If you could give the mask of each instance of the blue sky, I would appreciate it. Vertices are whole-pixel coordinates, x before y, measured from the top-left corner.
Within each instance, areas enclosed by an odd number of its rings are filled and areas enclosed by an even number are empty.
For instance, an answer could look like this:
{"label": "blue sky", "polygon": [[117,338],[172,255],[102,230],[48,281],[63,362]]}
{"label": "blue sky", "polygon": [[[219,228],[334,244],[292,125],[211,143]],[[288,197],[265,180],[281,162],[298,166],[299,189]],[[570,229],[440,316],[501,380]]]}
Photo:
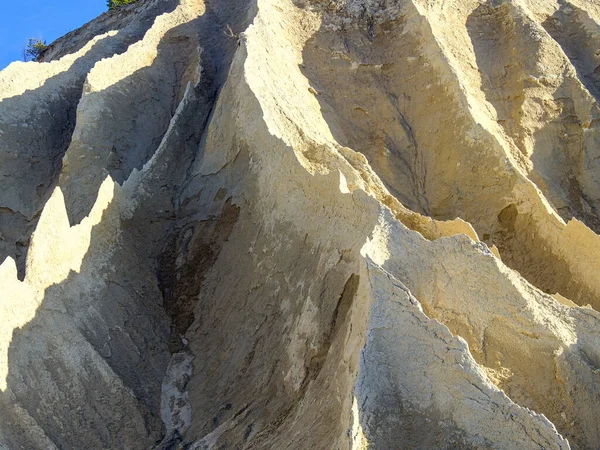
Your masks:
{"label": "blue sky", "polygon": [[0,70],[15,60],[22,60],[22,51],[30,37],[44,39],[49,44],[56,39],[88,22],[107,10],[106,0],[0,0],[2,4],[2,10],[0,14]]}

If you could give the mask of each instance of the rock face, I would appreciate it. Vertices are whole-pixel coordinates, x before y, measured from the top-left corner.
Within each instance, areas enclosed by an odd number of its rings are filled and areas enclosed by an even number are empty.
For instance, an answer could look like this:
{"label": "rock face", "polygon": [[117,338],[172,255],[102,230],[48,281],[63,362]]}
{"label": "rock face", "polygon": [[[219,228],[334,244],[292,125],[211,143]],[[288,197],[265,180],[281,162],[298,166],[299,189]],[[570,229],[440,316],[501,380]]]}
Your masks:
{"label": "rock face", "polygon": [[40,62],[14,63],[0,73],[0,395],[0,449],[406,449],[593,449],[600,443],[600,177],[600,9],[596,0],[252,0],[144,0],[109,12],[52,44]]}

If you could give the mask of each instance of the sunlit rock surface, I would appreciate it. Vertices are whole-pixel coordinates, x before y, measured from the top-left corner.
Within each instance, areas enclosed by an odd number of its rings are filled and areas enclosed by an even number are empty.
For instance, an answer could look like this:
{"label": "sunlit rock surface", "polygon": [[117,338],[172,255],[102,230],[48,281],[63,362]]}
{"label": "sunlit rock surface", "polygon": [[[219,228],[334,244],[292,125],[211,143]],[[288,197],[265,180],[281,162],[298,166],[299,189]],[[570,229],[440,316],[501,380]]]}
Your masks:
{"label": "sunlit rock surface", "polygon": [[594,449],[600,441],[600,176],[600,7],[595,0],[332,0],[140,0],[135,4],[111,11],[53,43],[39,62],[14,63],[0,73],[0,448],[5,449],[507,449]]}

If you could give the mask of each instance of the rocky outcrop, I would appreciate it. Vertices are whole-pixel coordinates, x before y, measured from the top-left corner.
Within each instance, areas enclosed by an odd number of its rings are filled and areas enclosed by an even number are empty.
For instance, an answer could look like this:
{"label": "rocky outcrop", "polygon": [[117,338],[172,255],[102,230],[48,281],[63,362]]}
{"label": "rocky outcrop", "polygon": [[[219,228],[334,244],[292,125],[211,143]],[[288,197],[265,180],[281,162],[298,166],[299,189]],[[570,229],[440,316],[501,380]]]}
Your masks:
{"label": "rocky outcrop", "polygon": [[266,448],[589,449],[600,441],[600,319],[598,178],[598,60],[595,50],[600,38],[600,8],[589,0],[313,1],[143,0],[109,12],[51,45],[40,63],[13,63],[0,74],[0,318],[0,448],[142,448],[169,449]]}

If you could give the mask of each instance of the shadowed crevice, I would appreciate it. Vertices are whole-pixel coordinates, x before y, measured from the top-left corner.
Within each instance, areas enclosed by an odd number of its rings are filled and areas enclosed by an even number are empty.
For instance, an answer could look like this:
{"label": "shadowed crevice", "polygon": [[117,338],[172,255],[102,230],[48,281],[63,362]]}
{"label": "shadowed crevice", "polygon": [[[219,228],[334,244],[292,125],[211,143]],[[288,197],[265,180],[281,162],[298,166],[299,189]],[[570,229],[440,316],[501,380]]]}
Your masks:
{"label": "shadowed crevice", "polygon": [[[62,159],[68,148],[75,128],[77,107],[82,95],[85,78],[94,65],[102,59],[125,52],[130,45],[141,39],[153,23],[156,15],[173,8],[176,2],[172,0],[159,2],[146,0],[147,5],[160,5],[121,23],[116,35],[103,37],[62,72],[45,80],[39,88],[26,91],[19,96],[4,98],[0,103],[0,134],[0,208],[10,208],[15,214],[0,213],[0,262],[9,256],[16,259],[20,279],[25,278],[25,264],[30,238],[43,207],[57,183],[62,166]],[[56,46],[70,54],[80,50],[93,38],[115,28],[103,23],[91,32],[72,32],[77,35],[77,44],[72,48],[63,40],[58,40]],[[40,71],[44,66],[30,63],[33,71]],[[66,53],[62,52],[44,60],[54,60]]]}

